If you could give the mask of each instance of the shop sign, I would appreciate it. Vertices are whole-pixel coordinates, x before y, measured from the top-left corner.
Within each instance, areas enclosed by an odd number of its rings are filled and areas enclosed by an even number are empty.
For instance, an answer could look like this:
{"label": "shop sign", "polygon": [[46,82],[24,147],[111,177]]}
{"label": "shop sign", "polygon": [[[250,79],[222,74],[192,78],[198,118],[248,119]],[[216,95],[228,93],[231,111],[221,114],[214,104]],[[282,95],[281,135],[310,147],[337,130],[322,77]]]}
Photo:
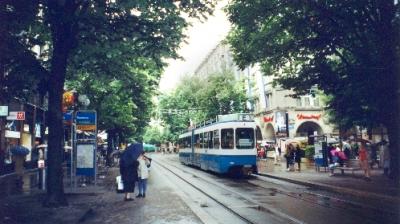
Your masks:
{"label": "shop sign", "polygon": [[6,130],[5,133],[5,137],[8,138],[20,138],[20,132],[16,131],[14,131]]}
{"label": "shop sign", "polygon": [[266,115],[264,118],[263,116],[263,120],[265,123],[272,122],[273,122],[274,116],[269,116],[267,117]]}
{"label": "shop sign", "polygon": [[0,106],[0,116],[8,116],[8,106]]}
{"label": "shop sign", "polygon": [[7,120],[25,120],[25,112],[23,111],[11,111],[13,112],[9,112],[9,116],[7,116]]}
{"label": "shop sign", "polygon": [[38,168],[44,168],[45,166],[45,161],[43,160],[38,160]]}
{"label": "shop sign", "polygon": [[72,124],[73,116],[73,111],[67,111],[63,113],[63,121],[65,125],[70,125]]}
{"label": "shop sign", "polygon": [[297,118],[300,120],[309,119],[314,119],[319,120],[321,118],[321,114],[313,115],[307,115],[301,114],[297,114]]}
{"label": "shop sign", "polygon": [[75,126],[78,127],[75,129],[82,131],[96,131],[96,125],[79,125]]}

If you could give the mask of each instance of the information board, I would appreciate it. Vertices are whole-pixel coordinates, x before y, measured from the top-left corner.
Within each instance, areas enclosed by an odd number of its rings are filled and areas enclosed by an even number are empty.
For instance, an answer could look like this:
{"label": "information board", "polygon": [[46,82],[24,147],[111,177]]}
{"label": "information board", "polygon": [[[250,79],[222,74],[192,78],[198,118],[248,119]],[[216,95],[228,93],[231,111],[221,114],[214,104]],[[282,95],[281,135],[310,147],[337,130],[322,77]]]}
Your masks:
{"label": "information board", "polygon": [[77,144],[77,153],[76,174],[79,175],[90,176],[94,176],[95,174],[95,145],[91,144]]}

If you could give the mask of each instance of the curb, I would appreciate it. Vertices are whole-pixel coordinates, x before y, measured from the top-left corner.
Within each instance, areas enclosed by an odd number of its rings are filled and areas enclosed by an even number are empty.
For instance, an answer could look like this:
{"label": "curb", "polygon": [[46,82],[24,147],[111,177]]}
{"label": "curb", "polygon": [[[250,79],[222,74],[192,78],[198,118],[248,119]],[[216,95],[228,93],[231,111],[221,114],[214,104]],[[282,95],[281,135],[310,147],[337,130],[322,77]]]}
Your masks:
{"label": "curb", "polygon": [[273,175],[264,173],[258,173],[259,176],[262,176],[280,180],[288,182],[295,184],[311,187],[336,193],[346,194],[358,197],[366,197],[377,200],[383,200],[394,203],[400,203],[400,198],[398,197],[386,195],[370,192],[360,190],[356,190],[343,187],[329,185],[325,184],[306,181],[297,180]]}

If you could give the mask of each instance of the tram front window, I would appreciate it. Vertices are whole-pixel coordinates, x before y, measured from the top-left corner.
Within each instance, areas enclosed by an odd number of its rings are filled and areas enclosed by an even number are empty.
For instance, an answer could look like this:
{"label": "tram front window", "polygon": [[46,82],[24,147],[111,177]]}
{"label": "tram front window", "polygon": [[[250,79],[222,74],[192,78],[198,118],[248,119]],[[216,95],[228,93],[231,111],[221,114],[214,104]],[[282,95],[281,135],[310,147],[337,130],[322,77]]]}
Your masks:
{"label": "tram front window", "polygon": [[254,129],[250,128],[237,128],[236,131],[236,148],[239,149],[250,149],[254,148]]}

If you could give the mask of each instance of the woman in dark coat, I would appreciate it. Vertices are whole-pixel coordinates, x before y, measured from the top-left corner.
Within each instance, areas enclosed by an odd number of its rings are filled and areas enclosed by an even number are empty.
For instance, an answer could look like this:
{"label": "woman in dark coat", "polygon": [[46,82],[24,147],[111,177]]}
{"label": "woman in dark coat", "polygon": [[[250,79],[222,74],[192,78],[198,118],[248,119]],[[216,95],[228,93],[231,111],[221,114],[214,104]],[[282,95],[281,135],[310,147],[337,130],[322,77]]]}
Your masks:
{"label": "woman in dark coat", "polygon": [[124,187],[125,196],[124,200],[127,201],[132,201],[133,199],[130,194],[134,192],[135,184],[135,183],[138,179],[138,174],[137,170],[139,164],[137,160],[129,161],[130,162],[121,160],[120,163],[120,172]]}
{"label": "woman in dark coat", "polygon": [[295,154],[294,152],[295,156],[295,161],[298,165],[298,170],[300,173],[301,167],[301,159],[303,152],[302,154],[302,150],[299,146],[298,144],[296,147]]}

